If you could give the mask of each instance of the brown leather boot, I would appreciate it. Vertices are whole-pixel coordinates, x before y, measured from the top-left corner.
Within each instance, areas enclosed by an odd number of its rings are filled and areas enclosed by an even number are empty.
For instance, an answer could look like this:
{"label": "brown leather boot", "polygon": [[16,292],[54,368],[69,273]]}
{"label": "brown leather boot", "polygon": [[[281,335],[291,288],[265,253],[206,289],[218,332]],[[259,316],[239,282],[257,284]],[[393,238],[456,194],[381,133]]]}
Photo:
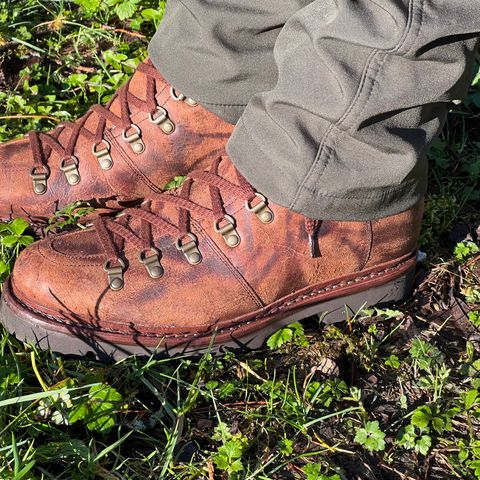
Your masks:
{"label": "brown leather boot", "polygon": [[327,321],[345,320],[344,306],[355,312],[362,307],[401,300],[409,294],[416,263],[416,250],[422,215],[422,204],[390,218],[365,222],[313,221],[268,201],[241,177],[227,157],[214,162],[209,172],[197,171],[190,174],[179,192],[160,194],[141,208],[125,210],[118,218],[98,218],[90,229],[56,235],[32,245],[21,254],[11,278],[5,286],[1,314],[4,325],[21,339],[68,354],[83,355],[92,350],[100,358],[116,358],[133,353],[197,353],[206,350],[213,338],[214,348],[256,348],[276,329],[310,315],[328,312]]}
{"label": "brown leather boot", "polygon": [[175,175],[185,174],[195,168],[207,168],[215,158],[222,154],[233,127],[173,89],[162,77],[150,61],[140,64],[132,78],[122,87],[105,107],[97,105],[76,122],[62,125],[52,132],[46,133],[31,132],[26,138],[0,145],[0,221],[16,216],[23,216],[35,223],[43,221],[60,208],[77,200],[88,201],[97,206],[116,209],[123,202],[131,202],[159,192]]}

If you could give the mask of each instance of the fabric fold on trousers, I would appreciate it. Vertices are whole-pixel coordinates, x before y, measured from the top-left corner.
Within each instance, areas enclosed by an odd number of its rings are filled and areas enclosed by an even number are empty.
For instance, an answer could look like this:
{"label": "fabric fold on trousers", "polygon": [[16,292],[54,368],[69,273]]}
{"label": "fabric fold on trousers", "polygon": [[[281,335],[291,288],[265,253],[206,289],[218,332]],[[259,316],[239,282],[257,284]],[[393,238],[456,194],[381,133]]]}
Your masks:
{"label": "fabric fold on trousers", "polygon": [[[195,97],[197,86],[199,99],[208,74],[196,80],[194,57],[207,56],[209,70],[231,71],[231,64],[236,63],[236,74],[230,78],[228,92],[223,91],[215,73],[211,78],[210,93],[218,87],[222,103],[233,104],[240,100],[238,93],[243,89],[242,104],[248,95],[252,94],[228,144],[228,151],[236,167],[260,191],[277,203],[313,218],[343,220],[367,220],[395,214],[413,206],[425,193],[427,174],[427,150],[442,127],[451,101],[461,99],[465,94],[471,78],[475,50],[480,30],[480,3],[469,0],[390,0],[383,2],[368,0],[315,0],[298,9],[286,22],[276,39],[273,56],[276,77],[271,73],[258,82],[264,70],[255,71],[247,64],[242,72],[242,56],[237,54],[236,33],[228,27],[237,9],[247,8],[259,24],[263,11],[257,2],[243,0],[215,1],[205,0],[201,5],[212,13],[210,30],[202,23],[202,31],[209,31],[202,42],[196,37],[195,54],[191,56],[187,40],[174,60],[168,50],[158,68],[170,72],[181,63],[183,71],[190,71],[190,79],[177,79],[191,89],[185,92]],[[256,60],[272,70],[272,56],[259,48]],[[178,16],[176,29],[188,37],[188,28],[185,14]],[[162,34],[170,46],[179,34],[166,29]],[[197,20],[195,8],[197,2],[183,1]],[[224,48],[220,51],[213,47],[218,39]],[[213,13],[222,5],[223,15]],[[242,89],[236,90],[236,80]]]}
{"label": "fabric fold on trousers", "polygon": [[256,93],[269,90],[275,86],[278,76],[277,68],[273,55],[273,50],[276,40],[286,21],[300,9],[314,0],[168,0],[164,17],[149,47],[149,55],[164,77],[180,91],[194,99],[229,123],[236,124],[250,99]]}

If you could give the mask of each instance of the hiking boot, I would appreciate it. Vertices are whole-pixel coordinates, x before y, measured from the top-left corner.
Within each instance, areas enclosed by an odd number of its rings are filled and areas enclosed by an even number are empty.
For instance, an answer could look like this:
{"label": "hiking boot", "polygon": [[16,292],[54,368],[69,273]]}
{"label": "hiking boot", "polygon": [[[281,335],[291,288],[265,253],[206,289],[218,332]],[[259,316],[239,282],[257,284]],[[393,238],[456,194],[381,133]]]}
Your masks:
{"label": "hiking boot", "polygon": [[20,339],[67,354],[84,355],[92,350],[99,359],[119,358],[129,354],[200,354],[213,345],[213,350],[257,348],[277,329],[311,315],[324,314],[327,322],[346,320],[346,311],[357,312],[360,308],[400,301],[410,294],[416,263],[416,251],[423,209],[421,204],[395,216],[367,222],[315,221],[268,201],[237,172],[228,157],[213,161],[210,171],[193,171],[178,191],[157,195],[140,208],[128,208],[118,218],[100,217],[86,230],[63,233],[38,242],[21,253],[9,282],[5,283],[1,312],[3,325]]}
{"label": "hiking boot", "polygon": [[222,154],[233,127],[177,91],[165,81],[149,60],[140,64],[132,78],[119,90],[105,107],[96,105],[76,122],[63,124],[49,133],[32,132],[25,138],[0,145],[0,220],[7,220],[16,216],[27,218],[32,223],[40,223],[64,206],[79,200],[88,201],[93,206],[108,209],[119,209],[122,204],[129,203],[158,192],[176,175],[183,175],[196,168],[207,168],[215,158]]}

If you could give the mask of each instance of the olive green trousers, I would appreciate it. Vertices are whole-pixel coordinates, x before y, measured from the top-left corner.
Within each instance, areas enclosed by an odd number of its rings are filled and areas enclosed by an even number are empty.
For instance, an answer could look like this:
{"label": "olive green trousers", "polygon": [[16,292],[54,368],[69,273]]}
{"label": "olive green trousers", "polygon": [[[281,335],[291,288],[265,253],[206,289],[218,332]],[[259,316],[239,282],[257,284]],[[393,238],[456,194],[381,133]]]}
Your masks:
{"label": "olive green trousers", "polygon": [[166,14],[149,48],[151,59],[166,79],[180,91],[197,100],[208,109],[236,126],[227,148],[229,154],[237,168],[258,190],[277,203],[315,219],[368,220],[395,214],[412,206],[426,194],[427,150],[442,127],[452,102],[464,97],[472,77],[477,41],[480,36],[480,0],[168,0]]}

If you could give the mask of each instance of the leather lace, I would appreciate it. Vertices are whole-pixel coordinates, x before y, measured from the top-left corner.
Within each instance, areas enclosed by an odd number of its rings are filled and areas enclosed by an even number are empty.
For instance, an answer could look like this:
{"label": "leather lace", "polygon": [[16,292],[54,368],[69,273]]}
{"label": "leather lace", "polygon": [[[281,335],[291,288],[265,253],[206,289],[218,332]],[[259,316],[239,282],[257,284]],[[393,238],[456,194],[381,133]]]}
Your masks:
{"label": "leather lace", "polygon": [[[62,124],[52,132],[44,133],[33,131],[28,134],[33,155],[34,165],[32,171],[50,173],[48,163],[53,151],[60,157],[61,162],[73,159],[76,145],[81,136],[87,138],[94,146],[102,144],[104,140],[104,132],[108,122],[120,128],[125,132],[132,128],[132,117],[131,105],[154,116],[158,107],[156,100],[157,90],[157,81],[164,82],[163,78],[150,61],[138,65],[137,70],[146,76],[146,100],[140,99],[129,91],[131,79],[119,89],[106,106],[94,105],[85,115],[75,122]],[[96,115],[98,119],[98,124],[94,133],[84,126],[92,115]],[[111,105],[118,98],[120,105],[120,116],[115,115],[110,109]],[[64,145],[59,140],[60,133],[68,128],[70,134]]]}
{"label": "leather lace", "polygon": [[[118,219],[99,217],[93,223],[109,264],[118,264],[125,241],[131,244],[140,252],[147,252],[155,247],[154,242],[154,236],[166,233],[180,240],[190,234],[190,227],[192,215],[209,216],[216,222],[221,222],[226,216],[224,201],[225,196],[243,199],[248,205],[258,196],[252,186],[237,172],[238,184],[230,182],[218,174],[218,168],[221,160],[219,157],[212,165],[210,171],[193,171],[185,180],[177,195],[165,193],[156,194],[139,208],[129,208],[123,211]],[[203,206],[193,201],[190,197],[193,182],[201,183],[209,187],[211,208]],[[175,224],[151,210],[159,210],[162,205],[170,204],[178,209],[178,220]],[[129,220],[140,219],[140,228],[138,232],[132,230],[129,226]]]}

